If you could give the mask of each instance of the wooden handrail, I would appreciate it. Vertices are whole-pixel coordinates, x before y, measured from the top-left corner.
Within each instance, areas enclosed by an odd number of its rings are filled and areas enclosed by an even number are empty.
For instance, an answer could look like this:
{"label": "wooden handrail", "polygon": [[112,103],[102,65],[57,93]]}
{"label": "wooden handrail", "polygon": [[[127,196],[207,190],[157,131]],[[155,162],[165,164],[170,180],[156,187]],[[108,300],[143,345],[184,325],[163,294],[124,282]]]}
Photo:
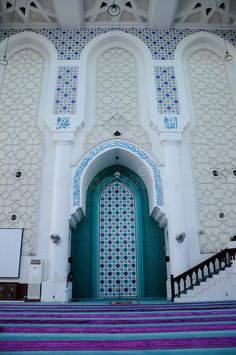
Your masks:
{"label": "wooden handrail", "polygon": [[187,289],[192,289],[196,285],[198,285],[201,281],[205,281],[209,276],[210,278],[213,274],[217,274],[220,270],[224,270],[226,266],[227,267],[231,266],[232,262],[232,259],[235,260],[236,254],[236,248],[232,248],[228,249],[227,248],[205,260],[181,274],[175,277],[171,274],[171,300],[174,301],[174,298],[179,296],[182,293],[186,293]]}

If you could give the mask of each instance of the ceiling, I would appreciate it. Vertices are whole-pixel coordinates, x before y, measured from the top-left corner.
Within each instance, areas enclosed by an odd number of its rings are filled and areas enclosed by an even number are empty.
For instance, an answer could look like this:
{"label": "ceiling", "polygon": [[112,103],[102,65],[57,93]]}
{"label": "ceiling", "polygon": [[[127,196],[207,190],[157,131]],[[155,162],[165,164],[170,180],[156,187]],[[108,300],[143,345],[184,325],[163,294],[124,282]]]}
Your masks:
{"label": "ceiling", "polygon": [[[16,0],[16,6],[13,14],[15,0],[0,0],[0,22],[2,27],[9,26],[13,15],[13,20],[14,26],[54,26],[71,27],[94,26],[141,26],[155,28],[167,28],[172,26],[191,27],[215,27],[220,25],[219,21],[219,14],[223,26],[236,28],[236,0]],[[120,7],[121,11],[118,17],[111,17],[107,11],[108,7],[114,2]],[[219,13],[217,11],[216,1],[218,5]]]}

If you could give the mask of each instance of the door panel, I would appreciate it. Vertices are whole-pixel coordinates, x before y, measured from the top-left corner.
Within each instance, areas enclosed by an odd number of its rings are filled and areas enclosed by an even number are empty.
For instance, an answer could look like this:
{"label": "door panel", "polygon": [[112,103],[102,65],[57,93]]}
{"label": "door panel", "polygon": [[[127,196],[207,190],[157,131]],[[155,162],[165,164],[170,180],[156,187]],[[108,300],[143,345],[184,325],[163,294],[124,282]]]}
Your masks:
{"label": "door panel", "polygon": [[106,187],[102,192],[99,203],[99,256],[98,258],[99,262],[98,267],[99,271],[98,294],[100,298],[107,297],[137,297],[137,239],[136,216],[136,202],[134,193],[125,183],[118,180],[115,180]]}
{"label": "door panel", "polygon": [[[72,241],[71,254],[73,261],[71,267],[73,278],[73,300],[121,297],[166,297],[166,283],[165,244],[163,231],[150,215],[147,189],[141,178],[128,168],[120,166],[112,166],[101,171],[90,183],[87,193],[85,216],[72,232]],[[100,265],[104,261],[103,257],[109,261],[108,256],[112,256],[112,262],[106,266],[106,272],[102,273]],[[108,190],[112,186],[113,196],[117,195],[115,189],[119,190],[118,199],[109,200]],[[119,246],[115,249],[115,243],[110,250],[109,243],[110,237]],[[115,214],[108,220],[109,208],[114,212],[118,212],[117,218]],[[127,206],[116,206],[116,200],[119,205],[122,201],[126,201]],[[120,173],[120,178],[116,180],[115,175],[118,169]],[[121,228],[130,219],[130,223],[126,228]],[[110,224],[113,237],[108,235]],[[126,190],[123,196],[126,200],[122,200],[122,189]],[[115,236],[113,232],[117,228],[119,235]],[[117,186],[110,185],[118,181],[121,183]],[[125,244],[127,236],[127,251],[121,241]],[[132,203],[134,198],[134,206],[128,206],[128,202]],[[130,235],[125,235],[124,230],[130,231]],[[106,207],[101,205],[104,201],[108,203]],[[104,229],[107,236],[101,234]],[[111,290],[107,290],[111,281]],[[102,281],[105,274],[107,279]],[[129,218],[122,217],[122,213]],[[106,198],[103,202],[100,197]],[[135,215],[134,221],[130,218]],[[116,261],[117,255],[121,258]],[[108,270],[111,264],[112,271]],[[105,288],[101,289],[105,282]],[[135,235],[131,234],[134,229]],[[105,243],[100,245],[101,240]],[[135,244],[135,250],[132,249]],[[116,267],[119,262],[120,266]]]}

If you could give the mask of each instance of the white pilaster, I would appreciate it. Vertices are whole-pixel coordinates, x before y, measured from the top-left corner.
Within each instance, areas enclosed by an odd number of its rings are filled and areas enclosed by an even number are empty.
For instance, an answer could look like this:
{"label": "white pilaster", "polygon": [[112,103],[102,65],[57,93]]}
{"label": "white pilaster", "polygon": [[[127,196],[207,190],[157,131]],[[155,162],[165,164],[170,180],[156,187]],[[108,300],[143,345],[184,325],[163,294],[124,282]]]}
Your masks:
{"label": "white pilaster", "polygon": [[179,141],[165,141],[162,142],[164,153],[165,166],[164,191],[168,231],[169,242],[170,262],[171,273],[176,276],[188,269],[187,240],[188,236],[186,235],[185,239],[181,242],[176,240],[176,236],[186,231],[185,224],[184,206],[183,197],[183,189],[181,175],[179,153]]}
{"label": "white pilaster", "polygon": [[[49,249],[49,280],[43,283],[42,292],[42,301],[66,301],[67,295],[66,285],[68,269],[69,237],[69,228],[70,188],[70,172],[71,150],[72,142],[69,140],[54,141],[55,157],[53,187],[52,207]],[[59,236],[59,242],[57,243],[51,237],[51,235],[55,235]]]}

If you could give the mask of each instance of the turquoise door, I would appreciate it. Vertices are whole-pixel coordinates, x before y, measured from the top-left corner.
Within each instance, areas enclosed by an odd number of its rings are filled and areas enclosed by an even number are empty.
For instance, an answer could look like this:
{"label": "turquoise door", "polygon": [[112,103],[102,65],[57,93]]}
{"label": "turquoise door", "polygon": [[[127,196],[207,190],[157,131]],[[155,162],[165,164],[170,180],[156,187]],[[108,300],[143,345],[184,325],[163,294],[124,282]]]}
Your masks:
{"label": "turquoise door", "polygon": [[[102,171],[92,180],[87,191],[86,214],[83,219],[72,232],[71,255],[73,260],[71,267],[73,277],[72,286],[73,284],[72,296],[74,300],[81,299],[104,299],[150,297],[166,297],[166,276],[165,253],[164,234],[162,230],[149,214],[148,192],[145,185],[139,176],[129,169],[121,166],[113,166]],[[115,174],[118,169],[120,175]]]}

